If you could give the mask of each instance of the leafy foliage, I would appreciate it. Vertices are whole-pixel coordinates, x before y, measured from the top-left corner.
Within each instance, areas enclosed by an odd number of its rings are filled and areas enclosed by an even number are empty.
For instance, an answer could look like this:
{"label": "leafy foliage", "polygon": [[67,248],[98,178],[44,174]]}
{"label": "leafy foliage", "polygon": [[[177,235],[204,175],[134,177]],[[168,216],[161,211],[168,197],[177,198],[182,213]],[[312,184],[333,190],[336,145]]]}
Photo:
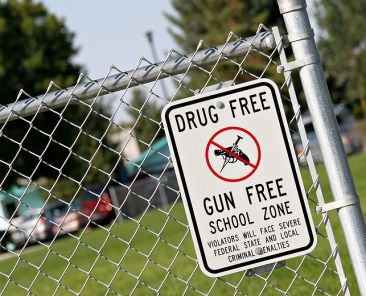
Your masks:
{"label": "leafy foliage", "polygon": [[[333,77],[335,88],[345,88],[345,94],[348,101],[352,101],[356,98],[361,98],[365,105],[366,93],[366,19],[362,12],[366,10],[366,2],[363,0],[356,0],[350,1],[342,0],[338,1],[324,0],[316,0],[317,11],[316,15],[320,27],[323,32],[319,41],[319,48],[325,62],[326,70],[329,76]],[[364,109],[366,112],[366,105]]]}
{"label": "leafy foliage", "polygon": [[134,133],[138,140],[140,151],[147,149],[149,144],[155,139],[160,139],[163,135],[162,129],[159,129],[159,123],[161,119],[161,115],[162,107],[155,102],[151,102],[147,95],[140,89],[134,89],[133,96],[130,105],[133,107],[128,109],[128,113],[131,118],[131,125],[133,129]]}
{"label": "leafy foliage", "polygon": [[13,0],[0,3],[0,37],[3,41],[1,46],[0,55],[0,84],[7,87],[2,87],[1,92],[1,103],[7,103],[12,102],[19,89],[22,88],[31,92],[40,92],[46,89],[50,80],[50,78],[61,85],[70,85],[75,82],[75,77],[80,70],[80,66],[76,65],[71,62],[72,57],[77,53],[77,49],[72,44],[74,36],[66,27],[63,20],[48,12],[46,8],[40,3],[34,3],[30,0],[21,1]]}
{"label": "leafy foliage", "polygon": [[[279,24],[280,16],[275,0],[267,1],[261,0],[257,1],[251,0],[244,1],[238,0],[232,0],[228,1],[220,0],[190,0],[186,1],[172,0],[171,3],[175,13],[165,15],[173,26],[169,30],[174,39],[184,52],[191,52],[195,50],[199,41],[202,39],[209,45],[216,45],[224,43],[230,31],[234,32],[238,36],[245,37],[254,35],[260,23],[270,26]],[[224,81],[233,79],[238,71],[238,67],[228,63],[218,66],[215,70],[215,75],[219,80]],[[245,69],[252,73],[260,74],[266,59],[259,55],[253,55],[244,65]],[[197,89],[203,86],[203,81],[207,81],[208,77],[204,77],[201,70],[200,74],[192,73],[191,78],[191,85],[192,89]],[[236,83],[244,82],[250,79],[244,72],[236,78]],[[271,71],[270,75],[275,79],[278,74]]]}
{"label": "leafy foliage", "polygon": [[[2,126],[3,135],[0,139],[1,148],[0,153],[0,179],[6,178],[6,182],[1,184],[4,187],[14,183],[17,177],[31,177],[35,179],[41,177],[56,179],[68,176],[77,181],[84,179],[87,183],[99,178],[104,180],[93,166],[97,166],[108,171],[112,165],[109,161],[111,153],[102,147],[95,156],[95,151],[101,144],[106,143],[107,139],[98,140],[104,133],[109,124],[90,110],[92,108],[73,99],[73,103],[62,109],[57,110],[62,116],[54,112],[45,112],[27,120],[19,119]],[[75,83],[81,68],[72,61],[78,50],[73,44],[74,34],[68,30],[63,19],[59,18],[47,10],[42,3],[36,3],[31,0],[9,0],[0,2],[0,40],[3,41],[0,48],[0,103],[5,104],[15,101],[19,90],[23,89],[31,95],[38,95],[45,92],[50,81],[54,81],[58,86],[68,86]],[[93,109],[104,114],[104,107],[95,105]],[[83,122],[89,113],[89,119]]]}

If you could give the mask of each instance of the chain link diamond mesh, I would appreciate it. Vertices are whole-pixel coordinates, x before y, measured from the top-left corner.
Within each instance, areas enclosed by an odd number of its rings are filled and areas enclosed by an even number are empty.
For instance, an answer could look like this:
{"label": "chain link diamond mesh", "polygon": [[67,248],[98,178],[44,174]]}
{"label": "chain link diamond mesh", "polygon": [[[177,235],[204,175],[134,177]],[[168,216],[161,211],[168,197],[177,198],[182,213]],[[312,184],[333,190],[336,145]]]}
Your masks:
{"label": "chain link diamond mesh", "polygon": [[[0,108],[0,140],[12,146],[11,157],[0,160],[0,165],[5,173],[1,176],[1,192],[13,206],[8,216],[0,216],[1,222],[7,226],[1,237],[1,249],[6,252],[0,258],[0,295],[7,295],[258,295],[337,295],[349,293],[347,282],[340,259],[339,250],[328,215],[312,213],[317,230],[318,245],[311,254],[269,266],[265,270],[255,269],[219,278],[209,278],[202,273],[198,266],[169,153],[159,147],[162,131],[162,123],[150,114],[151,105],[161,107],[176,99],[212,89],[264,77],[274,78],[281,89],[282,97],[292,131],[300,137],[304,148],[299,157],[311,209],[325,202],[310,150],[290,73],[280,74],[276,72],[277,66],[286,62],[282,40],[278,35],[274,43],[272,32],[261,25],[253,38],[241,38],[230,32],[224,45],[213,47],[201,40],[194,53],[187,56],[171,49],[163,62],[156,64],[142,57],[134,70],[125,72],[112,65],[104,79],[94,80],[82,73],[74,87],[64,89],[51,82],[45,95],[34,97],[21,90],[15,103]],[[23,190],[19,195],[9,191],[5,185],[8,178],[22,180]],[[55,146],[62,150],[64,157],[55,163],[47,163],[45,156]],[[38,149],[29,149],[27,143],[34,132],[45,138],[43,146]],[[53,117],[53,124],[46,130],[39,128],[38,120],[43,111]],[[44,213],[56,203],[64,212],[60,219],[48,218]],[[41,208],[33,206],[27,197],[31,192],[40,192],[44,199]],[[26,173],[19,169],[22,153],[35,158]],[[66,174],[69,159],[79,160],[81,174]],[[51,181],[36,177],[39,167],[46,167],[56,175]],[[57,131],[66,125],[75,136],[73,140],[66,143]],[[28,225],[18,221],[17,213],[23,206],[32,216]],[[15,138],[9,135],[12,121],[22,122],[22,129]],[[160,163],[159,169],[154,171],[146,169],[152,155],[158,156]],[[117,176],[121,163],[133,172],[128,180]],[[137,106],[132,99],[136,88],[140,89],[145,100]],[[149,136],[140,137],[137,130],[141,125],[153,127]],[[73,118],[67,111],[76,104],[84,118]],[[83,208],[83,195],[95,201],[87,213]],[[89,143],[92,153],[74,149],[79,142]],[[171,85],[169,97],[164,96],[161,90],[162,79]],[[145,152],[137,161],[131,156],[131,149],[138,147]],[[102,131],[96,133],[87,122],[104,122]],[[110,104],[109,116],[100,111],[99,104]],[[42,236],[41,223],[49,225],[49,234]],[[229,81],[221,69],[230,69],[232,76]],[[134,118],[132,122],[119,123],[119,118]],[[96,160],[107,153],[110,157],[103,162]],[[196,81],[191,75],[198,77],[201,84],[197,91]],[[102,219],[101,205],[109,216]],[[20,242],[16,247],[10,238],[17,238]],[[113,137],[116,144],[106,144]],[[72,191],[67,198],[62,192]],[[98,188],[89,185],[98,181]],[[95,179],[90,181],[91,174]]]}

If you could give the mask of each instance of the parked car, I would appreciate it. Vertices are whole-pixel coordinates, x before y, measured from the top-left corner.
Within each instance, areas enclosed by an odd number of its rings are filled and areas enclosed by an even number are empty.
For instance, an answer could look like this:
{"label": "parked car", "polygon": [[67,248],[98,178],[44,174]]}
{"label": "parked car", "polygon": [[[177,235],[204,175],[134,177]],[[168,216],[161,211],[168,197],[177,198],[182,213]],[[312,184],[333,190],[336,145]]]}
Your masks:
{"label": "parked car", "polygon": [[11,240],[15,245],[17,247],[23,246],[30,236],[30,242],[33,243],[37,241],[44,241],[52,237],[53,233],[53,227],[46,217],[41,214],[41,209],[33,209],[35,210],[30,210],[22,215],[12,219],[11,224],[9,231],[11,238]]}
{"label": "parked car", "polygon": [[[15,223],[19,223],[23,220],[22,216],[30,209],[36,209],[42,207],[44,203],[42,199],[40,191],[35,187],[28,187],[13,185],[7,191],[1,190],[0,195],[0,237],[4,237],[1,242],[0,253],[9,250],[13,250],[16,248],[16,244],[12,241],[11,234],[12,234],[10,230],[8,230],[9,226],[9,219],[13,216],[12,223],[15,218]],[[22,204],[19,205],[19,200],[22,199]],[[14,229],[11,226],[10,229]]]}
{"label": "parked car", "polygon": [[[112,206],[112,202],[109,194],[107,191],[103,191],[104,186],[98,184],[88,187],[87,189],[82,191],[80,201],[80,210],[83,214],[88,216],[94,222],[101,225],[109,223],[115,216],[115,214]],[[93,222],[90,226],[94,226]]]}
{"label": "parked car", "polygon": [[[334,111],[337,120],[340,133],[345,151],[347,155],[361,152],[363,149],[363,141],[361,135],[357,129],[355,120],[352,114],[342,105],[338,105],[334,107]],[[315,162],[322,162],[323,159],[321,153],[320,149],[315,133],[311,118],[309,113],[303,113],[303,121],[309,141],[309,145],[313,158]],[[299,157],[303,151],[303,147],[301,143],[300,138],[295,136],[293,139],[296,151]],[[305,155],[301,155],[300,162],[305,162]]]}
{"label": "parked car", "polygon": [[73,203],[69,211],[70,205],[60,202],[47,206],[44,211],[43,215],[52,225],[52,230],[55,235],[60,228],[59,234],[63,234],[75,232],[81,229],[87,222],[87,218],[79,213],[79,209],[77,205]]}
{"label": "parked car", "polygon": [[45,241],[52,238],[57,233],[59,229],[61,234],[78,231],[82,226],[86,224],[87,219],[79,213],[76,205],[72,205],[70,211],[68,212],[70,205],[61,202],[48,205],[47,204],[43,210],[41,208],[32,210],[30,210],[22,215],[12,219],[11,224],[12,224],[9,230],[11,241],[14,245],[14,248],[23,246],[30,236],[30,244],[39,241]]}

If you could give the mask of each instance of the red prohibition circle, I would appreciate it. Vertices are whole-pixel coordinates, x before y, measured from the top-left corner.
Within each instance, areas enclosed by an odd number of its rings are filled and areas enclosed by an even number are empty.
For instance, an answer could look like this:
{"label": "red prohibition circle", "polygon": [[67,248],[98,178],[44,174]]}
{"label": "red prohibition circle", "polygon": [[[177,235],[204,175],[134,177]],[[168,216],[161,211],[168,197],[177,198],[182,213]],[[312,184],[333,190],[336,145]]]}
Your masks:
{"label": "red prohibition circle", "polygon": [[[229,182],[237,182],[242,181],[248,178],[252,175],[254,174],[258,167],[261,159],[261,151],[259,143],[255,136],[250,132],[244,128],[232,126],[233,127],[228,127],[221,129],[214,134],[209,140],[206,147],[205,154],[206,162],[211,172],[217,177],[222,180]],[[252,170],[247,174],[242,177],[233,179],[222,176],[218,173],[215,170],[210,163],[209,158],[209,149],[211,145],[216,145],[218,144],[213,144],[216,137],[223,132],[227,131],[228,130],[238,130],[245,133],[246,134],[253,140],[255,144],[257,149],[258,155],[256,163],[251,165],[252,166]]]}

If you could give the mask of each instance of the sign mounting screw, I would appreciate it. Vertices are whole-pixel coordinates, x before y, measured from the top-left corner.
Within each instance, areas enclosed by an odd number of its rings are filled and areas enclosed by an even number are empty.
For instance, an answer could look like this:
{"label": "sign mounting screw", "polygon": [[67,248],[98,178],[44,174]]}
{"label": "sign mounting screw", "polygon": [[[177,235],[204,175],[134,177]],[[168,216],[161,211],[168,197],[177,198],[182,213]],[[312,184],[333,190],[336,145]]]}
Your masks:
{"label": "sign mounting screw", "polygon": [[255,253],[258,255],[262,255],[263,253],[263,249],[261,247],[257,247],[255,250]]}

